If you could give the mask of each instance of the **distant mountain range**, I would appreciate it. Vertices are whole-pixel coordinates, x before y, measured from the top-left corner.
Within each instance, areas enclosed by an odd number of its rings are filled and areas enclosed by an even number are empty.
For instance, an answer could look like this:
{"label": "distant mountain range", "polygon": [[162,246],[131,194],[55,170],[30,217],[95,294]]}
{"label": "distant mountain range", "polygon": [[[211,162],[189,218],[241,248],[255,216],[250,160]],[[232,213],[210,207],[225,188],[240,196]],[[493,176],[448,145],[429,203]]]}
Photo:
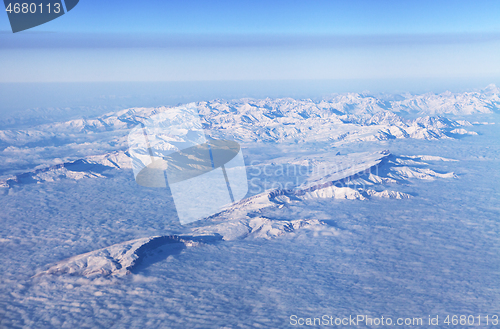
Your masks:
{"label": "distant mountain range", "polygon": [[[500,113],[500,89],[492,84],[479,92],[450,93],[414,95],[407,94],[374,96],[366,94],[351,93],[334,95],[321,101],[297,100],[289,98],[256,100],[244,99],[229,101],[218,100],[197,103],[201,119],[207,134],[214,138],[234,139],[242,144],[258,142],[267,143],[324,143],[334,148],[352,143],[396,139],[415,139],[432,140],[456,138],[477,133],[469,130],[474,124],[464,119],[465,115]],[[133,108],[109,113],[93,118],[46,123],[25,128],[0,130],[0,179],[12,179],[13,175],[32,174],[36,171],[85,159],[90,156],[105,156],[114,152],[127,152],[127,136],[131,128],[152,115],[169,110],[169,106],[156,108]],[[16,119],[21,123],[30,117]]]}

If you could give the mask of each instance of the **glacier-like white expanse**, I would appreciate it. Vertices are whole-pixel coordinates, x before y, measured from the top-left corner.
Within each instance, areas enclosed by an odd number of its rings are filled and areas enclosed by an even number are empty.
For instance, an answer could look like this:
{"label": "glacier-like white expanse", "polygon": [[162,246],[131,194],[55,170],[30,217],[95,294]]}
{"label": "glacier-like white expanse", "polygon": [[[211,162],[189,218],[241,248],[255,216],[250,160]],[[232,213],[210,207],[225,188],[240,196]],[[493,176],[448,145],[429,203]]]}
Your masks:
{"label": "glacier-like white expanse", "polygon": [[404,318],[439,316],[443,328],[445,315],[499,316],[500,294],[500,205],[500,89],[490,86],[481,92],[405,95],[340,94],[321,101],[286,99],[215,101],[197,103],[202,123],[210,137],[237,140],[244,152],[249,186],[247,197],[204,220],[180,226],[169,190],[141,187],[135,183],[126,144],[129,130],[147,117],[170,108],[134,108],[85,119],[9,127],[0,131],[0,196],[2,224],[0,231],[0,327],[55,328],[79,327],[100,328],[290,328],[290,315],[305,318],[357,316]]}

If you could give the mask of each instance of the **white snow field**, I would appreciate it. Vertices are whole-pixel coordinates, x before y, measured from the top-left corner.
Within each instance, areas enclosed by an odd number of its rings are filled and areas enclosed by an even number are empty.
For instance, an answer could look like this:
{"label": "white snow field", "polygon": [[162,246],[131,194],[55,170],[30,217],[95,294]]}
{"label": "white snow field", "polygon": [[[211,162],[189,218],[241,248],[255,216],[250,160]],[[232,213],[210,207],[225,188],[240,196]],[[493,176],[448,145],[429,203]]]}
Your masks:
{"label": "white snow field", "polygon": [[[170,108],[135,108],[86,119],[30,125],[6,128],[0,131],[0,259],[0,328],[294,328],[292,318],[352,317],[423,318],[423,327],[428,327],[428,318],[439,316],[439,328],[450,327],[444,323],[446,316],[475,316],[475,327],[496,327],[491,322],[500,312],[500,90],[492,85],[480,92],[413,95],[338,94],[322,101],[283,99],[216,101],[196,103],[207,136],[238,141],[245,157],[249,189],[245,198],[200,221],[181,226],[168,188],[146,188],[135,183],[127,146],[129,130],[147,117]],[[356,327],[377,327],[361,321]]]}

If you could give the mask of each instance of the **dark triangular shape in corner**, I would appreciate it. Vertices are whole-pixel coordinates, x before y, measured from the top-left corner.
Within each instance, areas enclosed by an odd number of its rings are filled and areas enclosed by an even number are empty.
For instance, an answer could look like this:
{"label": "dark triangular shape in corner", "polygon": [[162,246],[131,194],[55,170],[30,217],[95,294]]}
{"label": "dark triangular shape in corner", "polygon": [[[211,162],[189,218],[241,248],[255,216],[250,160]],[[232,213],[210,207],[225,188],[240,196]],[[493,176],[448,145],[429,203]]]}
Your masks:
{"label": "dark triangular shape in corner", "polygon": [[65,0],[65,4],[67,12],[68,12],[72,9],[78,4],[79,0]]}

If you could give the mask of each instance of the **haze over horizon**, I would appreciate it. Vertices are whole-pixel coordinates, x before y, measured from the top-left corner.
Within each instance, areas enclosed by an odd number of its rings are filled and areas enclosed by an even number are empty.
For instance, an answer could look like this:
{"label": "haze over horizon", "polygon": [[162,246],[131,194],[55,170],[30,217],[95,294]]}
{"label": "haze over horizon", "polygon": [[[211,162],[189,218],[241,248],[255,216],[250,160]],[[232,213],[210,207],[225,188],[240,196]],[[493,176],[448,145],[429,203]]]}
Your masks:
{"label": "haze over horizon", "polygon": [[220,1],[209,4],[197,0],[174,4],[160,1],[151,1],[138,5],[133,1],[111,2],[81,1],[75,9],[60,18],[26,31],[12,35],[6,13],[0,16],[0,83],[92,82],[257,81],[271,81],[270,92],[275,94],[281,81],[345,81],[349,87],[331,91],[417,91],[434,90],[483,88],[490,83],[500,84],[500,23],[497,18],[500,3],[489,1],[411,1],[403,3],[392,1],[371,2],[367,1],[322,1],[310,2]]}

